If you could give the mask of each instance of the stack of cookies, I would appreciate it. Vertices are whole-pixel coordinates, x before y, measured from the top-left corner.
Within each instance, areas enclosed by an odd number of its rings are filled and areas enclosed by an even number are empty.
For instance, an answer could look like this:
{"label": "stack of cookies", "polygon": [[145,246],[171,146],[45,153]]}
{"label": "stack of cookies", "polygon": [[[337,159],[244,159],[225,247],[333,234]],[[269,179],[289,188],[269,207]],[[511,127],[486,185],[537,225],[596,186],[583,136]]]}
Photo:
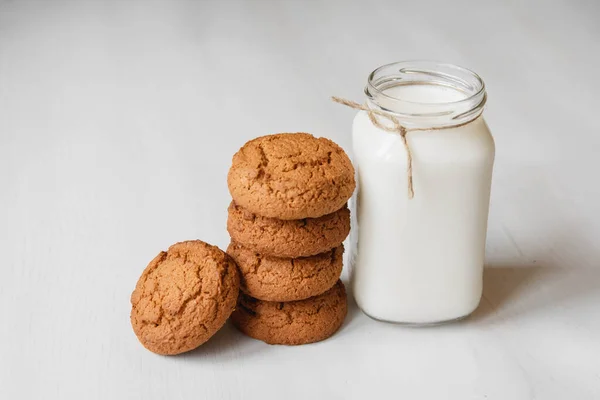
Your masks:
{"label": "stack of cookies", "polygon": [[355,189],[354,170],[344,150],[328,139],[315,137],[305,133],[267,135],[246,143],[234,156],[228,176],[228,187],[234,201],[229,205],[227,226],[232,240],[227,252],[237,263],[240,274],[240,294],[237,307],[231,317],[235,326],[245,334],[271,344],[305,344],[325,339],[337,331],[345,318],[347,307],[345,289],[340,279],[344,249],[342,243],[350,231],[350,214],[346,204]]}

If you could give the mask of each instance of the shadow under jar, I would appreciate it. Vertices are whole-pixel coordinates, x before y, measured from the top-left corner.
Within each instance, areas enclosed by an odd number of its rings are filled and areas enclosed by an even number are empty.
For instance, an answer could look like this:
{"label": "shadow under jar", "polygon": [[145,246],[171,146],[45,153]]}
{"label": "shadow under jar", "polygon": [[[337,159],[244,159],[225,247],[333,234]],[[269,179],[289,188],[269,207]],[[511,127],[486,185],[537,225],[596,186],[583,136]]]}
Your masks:
{"label": "shadow under jar", "polygon": [[[432,62],[417,61],[395,63],[380,67],[370,74],[365,91],[369,108],[392,114],[408,131],[406,136],[412,159],[414,197],[410,198],[408,186],[408,154],[400,134],[383,130],[374,125],[365,111],[358,112],[353,122],[353,148],[358,177],[357,200],[353,202],[357,225],[352,259],[352,286],[358,306],[370,317],[385,321],[410,324],[431,324],[460,319],[470,314],[478,306],[482,292],[482,279],[491,183],[495,149],[493,138],[481,114],[486,100],[485,86],[481,78],[473,72],[457,66]],[[378,115],[377,120],[385,126],[393,126],[389,120]]]}

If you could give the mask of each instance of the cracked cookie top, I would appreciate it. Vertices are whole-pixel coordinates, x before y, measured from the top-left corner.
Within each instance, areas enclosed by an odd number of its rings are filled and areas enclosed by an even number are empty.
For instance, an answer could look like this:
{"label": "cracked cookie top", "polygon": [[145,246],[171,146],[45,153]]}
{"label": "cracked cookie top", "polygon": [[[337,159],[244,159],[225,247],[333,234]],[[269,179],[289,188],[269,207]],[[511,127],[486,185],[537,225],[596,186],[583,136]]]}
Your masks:
{"label": "cracked cookie top", "polygon": [[354,169],[348,157],[342,148],[327,138],[318,138],[306,133],[282,133],[257,138],[248,142],[234,155],[228,177],[228,187],[234,201],[249,211],[262,216],[287,220],[320,217],[334,212],[342,208],[352,194],[355,188]]}
{"label": "cracked cookie top", "polygon": [[194,349],[208,340],[225,322],[234,309],[239,291],[239,277],[235,263],[232,259],[217,247],[196,240],[177,243],[171,246],[167,252],[162,252],[152,260],[142,274],[131,297],[131,321],[133,329],[140,342],[149,350],[158,354],[169,355],[182,353]]}

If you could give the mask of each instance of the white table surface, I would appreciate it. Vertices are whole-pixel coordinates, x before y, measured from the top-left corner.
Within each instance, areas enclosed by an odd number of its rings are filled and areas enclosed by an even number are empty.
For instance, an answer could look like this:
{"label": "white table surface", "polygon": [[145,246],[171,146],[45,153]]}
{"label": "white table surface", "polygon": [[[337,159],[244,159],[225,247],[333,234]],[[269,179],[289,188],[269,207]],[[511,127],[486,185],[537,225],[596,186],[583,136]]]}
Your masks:
{"label": "white table surface", "polygon": [[[600,2],[444,1],[333,2],[217,1],[140,2],[0,1],[0,252],[0,399],[388,399],[600,399],[600,99]],[[199,238],[226,248],[229,239],[224,225],[229,197],[225,179],[232,155],[248,138],[283,131],[306,131],[333,139],[349,150],[352,112],[330,102],[330,94],[360,100],[367,74],[379,65],[400,59],[438,59],[470,67],[484,76],[490,94],[486,115],[496,139],[497,151],[488,239],[484,297],[476,314],[461,323],[417,330],[373,321],[359,311],[352,299],[348,318],[340,332],[328,341],[300,347],[270,346],[243,336],[228,325],[200,349],[179,357],[160,357],[141,348],[131,329],[129,296],[143,268],[159,251],[180,240]]]}

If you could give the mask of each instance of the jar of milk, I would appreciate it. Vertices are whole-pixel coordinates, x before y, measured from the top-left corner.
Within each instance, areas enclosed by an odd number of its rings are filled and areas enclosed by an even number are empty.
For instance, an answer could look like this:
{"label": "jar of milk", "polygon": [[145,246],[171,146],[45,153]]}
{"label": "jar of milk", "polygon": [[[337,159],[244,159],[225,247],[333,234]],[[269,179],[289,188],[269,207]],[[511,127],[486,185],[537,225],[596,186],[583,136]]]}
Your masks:
{"label": "jar of milk", "polygon": [[[495,151],[494,141],[482,116],[486,95],[484,83],[474,72],[454,65],[419,61],[394,63],[380,67],[369,75],[365,91],[368,107],[378,113],[374,125],[367,111],[359,111],[353,122],[353,147],[358,178],[358,188],[354,212],[357,224],[352,271],[352,285],[357,305],[369,316],[379,320],[411,324],[429,324],[459,319],[468,315],[478,306],[482,293],[482,279],[492,171]],[[404,143],[402,135],[392,129],[394,117],[396,123],[407,129]]]}

